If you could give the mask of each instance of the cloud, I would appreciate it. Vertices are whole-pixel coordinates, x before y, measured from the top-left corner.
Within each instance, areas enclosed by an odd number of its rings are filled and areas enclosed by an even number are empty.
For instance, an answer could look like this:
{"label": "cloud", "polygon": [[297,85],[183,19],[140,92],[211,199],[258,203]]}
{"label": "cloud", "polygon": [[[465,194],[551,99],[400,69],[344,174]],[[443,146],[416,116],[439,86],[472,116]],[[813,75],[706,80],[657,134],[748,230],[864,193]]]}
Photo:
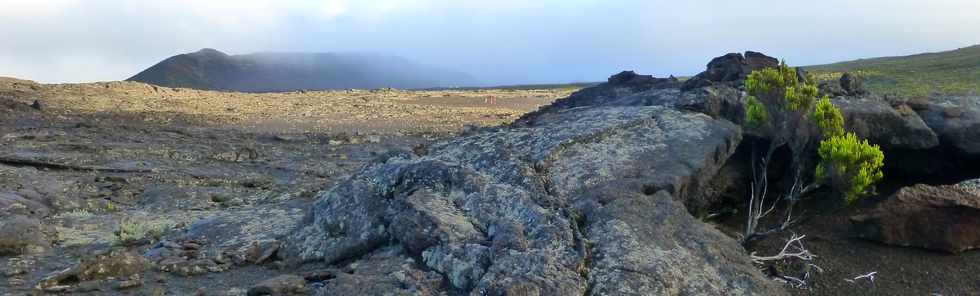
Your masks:
{"label": "cloud", "polygon": [[785,58],[792,64],[812,64],[864,57],[947,50],[980,42],[980,19],[973,16],[980,6],[975,0],[935,0],[927,4],[914,0],[826,0],[819,3],[778,0],[711,1],[619,0],[267,0],[207,0],[131,1],[119,0],[0,0],[0,74],[50,82],[111,80],[124,79],[170,55],[211,47],[235,54],[262,51],[365,51],[395,54],[427,64],[465,71],[491,84],[582,81],[600,80],[619,70],[628,69],[660,75],[697,73],[711,57],[732,51],[758,50]]}
{"label": "cloud", "polygon": [[23,21],[29,21],[46,20],[55,17],[78,4],[79,0],[55,0],[33,1],[7,0],[0,0],[0,18],[9,19],[17,19]]}

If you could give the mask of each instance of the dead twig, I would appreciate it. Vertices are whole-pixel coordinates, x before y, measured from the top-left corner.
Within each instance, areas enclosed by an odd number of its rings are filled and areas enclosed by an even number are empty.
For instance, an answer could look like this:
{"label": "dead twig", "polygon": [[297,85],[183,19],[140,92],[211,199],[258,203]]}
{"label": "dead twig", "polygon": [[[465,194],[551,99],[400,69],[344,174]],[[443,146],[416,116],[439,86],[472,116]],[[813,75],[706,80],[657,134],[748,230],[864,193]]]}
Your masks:
{"label": "dead twig", "polygon": [[851,279],[843,279],[846,281],[851,283],[855,283],[859,280],[864,279],[868,280],[871,284],[874,284],[877,271],[873,271],[866,274],[857,276]]}
{"label": "dead twig", "polygon": [[[783,247],[778,254],[770,256],[760,256],[753,252],[750,255],[751,260],[758,265],[765,265],[766,262],[775,261],[782,261],[796,259],[809,262],[817,257],[807,249],[803,243],[803,239],[807,236],[793,234]],[[774,271],[770,274],[774,280],[787,284],[799,289],[808,289],[808,281],[812,275],[813,271],[820,273],[824,272],[822,268],[812,263],[806,263],[803,269],[802,276],[797,277],[793,276],[781,275]],[[774,270],[773,266],[769,267]]]}
{"label": "dead twig", "polygon": [[807,235],[799,235],[793,234],[778,254],[770,256],[757,256],[755,251],[750,254],[751,261],[757,264],[763,264],[767,261],[775,261],[793,258],[799,259],[805,261],[812,261],[816,256],[806,249],[802,241]]}

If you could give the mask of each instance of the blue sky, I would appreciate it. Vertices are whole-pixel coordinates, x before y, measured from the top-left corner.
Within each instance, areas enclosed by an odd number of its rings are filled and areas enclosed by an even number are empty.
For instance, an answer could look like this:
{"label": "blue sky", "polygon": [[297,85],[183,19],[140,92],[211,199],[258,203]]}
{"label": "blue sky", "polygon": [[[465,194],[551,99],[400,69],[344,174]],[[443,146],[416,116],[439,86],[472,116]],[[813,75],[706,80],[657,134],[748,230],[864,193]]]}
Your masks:
{"label": "blue sky", "polygon": [[756,50],[785,59],[792,65],[816,64],[860,58],[948,50],[980,43],[980,2],[973,0],[832,0],[820,1],[766,0],[724,1],[596,0],[530,1],[508,0],[295,0],[171,0],[167,1],[99,0],[0,0],[0,76],[11,76],[45,82],[80,82],[124,79],[169,56],[208,47],[234,54],[268,51],[333,52],[376,52],[401,56],[425,64],[466,71],[487,84],[545,83],[601,80],[620,70],[628,69],[659,76],[699,73],[710,58],[729,52]]}

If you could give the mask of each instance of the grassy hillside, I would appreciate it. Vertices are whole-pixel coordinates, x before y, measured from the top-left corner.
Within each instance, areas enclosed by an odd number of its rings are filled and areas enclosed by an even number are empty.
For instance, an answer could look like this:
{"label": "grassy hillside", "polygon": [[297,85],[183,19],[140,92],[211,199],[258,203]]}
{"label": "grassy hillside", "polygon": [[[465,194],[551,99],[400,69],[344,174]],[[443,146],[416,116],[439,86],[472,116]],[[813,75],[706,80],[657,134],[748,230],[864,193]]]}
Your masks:
{"label": "grassy hillside", "polygon": [[980,45],[973,46],[945,52],[919,54],[909,56],[876,58],[805,67],[809,71],[813,72],[821,79],[836,79],[844,72],[855,73],[865,78],[866,86],[874,92],[885,94],[895,94],[909,96],[920,96],[934,93],[951,94],[980,94]]}

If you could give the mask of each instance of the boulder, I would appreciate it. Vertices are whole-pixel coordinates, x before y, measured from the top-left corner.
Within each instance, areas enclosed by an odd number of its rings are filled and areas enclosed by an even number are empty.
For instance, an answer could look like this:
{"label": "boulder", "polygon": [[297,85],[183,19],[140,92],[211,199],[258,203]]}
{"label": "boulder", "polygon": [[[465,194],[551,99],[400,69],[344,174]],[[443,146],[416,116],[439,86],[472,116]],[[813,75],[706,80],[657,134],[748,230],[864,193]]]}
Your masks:
{"label": "boulder", "polygon": [[745,64],[743,68],[743,74],[746,76],[753,71],[771,67],[775,67],[779,65],[779,60],[773,57],[768,56],[762,53],[751,51],[746,51],[744,55],[745,59]]}
{"label": "boulder", "polygon": [[863,96],[870,93],[864,88],[863,78],[845,71],[838,80],[821,81],[818,85],[819,93],[820,96],[829,96],[833,98],[849,96]]}
{"label": "boulder", "polygon": [[980,158],[980,97],[939,97],[930,99],[925,109],[917,111],[925,123],[938,135],[940,142],[953,148],[965,156],[972,158]]}
{"label": "boulder", "polygon": [[857,215],[850,218],[859,237],[894,245],[916,247],[955,253],[980,247],[980,195],[976,194],[976,180],[959,185],[933,186],[920,184],[903,188],[865,214]]}
{"label": "boulder", "polygon": [[863,84],[863,78],[852,74],[848,72],[844,72],[840,78],[839,81],[841,88],[846,94],[851,95],[861,95],[868,94]]}
{"label": "boulder", "polygon": [[[624,88],[608,84],[578,93],[577,103],[590,102],[579,107],[556,108],[529,116],[514,126],[492,129],[441,142],[416,153],[407,151],[385,155],[353,176],[321,194],[299,228],[286,237],[280,256],[293,263],[320,261],[328,264],[369,262],[378,251],[394,245],[405,252],[381,261],[401,261],[439,273],[453,293],[488,295],[653,295],[677,293],[704,294],[784,294],[749,262],[744,250],[732,239],[694,218],[688,211],[704,207],[716,198],[707,188],[713,176],[733,152],[741,138],[740,128],[726,120],[669,106],[595,106],[602,102],[631,95]],[[370,283],[390,282],[393,275],[376,275]],[[602,99],[581,100],[588,92],[608,95]]]}
{"label": "boulder", "polygon": [[939,140],[937,136],[916,113],[910,111],[901,113],[895,109],[888,103],[882,100],[864,97],[865,98],[845,99],[833,100],[834,105],[842,111],[846,124],[845,129],[854,132],[860,137],[864,138],[875,144],[879,144],[885,150],[895,149],[918,150],[930,149],[939,145]]}
{"label": "boulder", "polygon": [[839,81],[831,80],[821,81],[818,83],[819,97],[827,96],[833,98],[842,97],[847,95],[840,85]]}
{"label": "boulder", "polygon": [[771,67],[775,67],[779,65],[779,61],[776,59],[757,52],[747,51],[744,55],[739,53],[730,53],[713,59],[709,62],[705,71],[698,74],[685,82],[681,89],[685,91],[716,84],[722,83],[737,87],[741,85],[745,78],[753,71]]}

